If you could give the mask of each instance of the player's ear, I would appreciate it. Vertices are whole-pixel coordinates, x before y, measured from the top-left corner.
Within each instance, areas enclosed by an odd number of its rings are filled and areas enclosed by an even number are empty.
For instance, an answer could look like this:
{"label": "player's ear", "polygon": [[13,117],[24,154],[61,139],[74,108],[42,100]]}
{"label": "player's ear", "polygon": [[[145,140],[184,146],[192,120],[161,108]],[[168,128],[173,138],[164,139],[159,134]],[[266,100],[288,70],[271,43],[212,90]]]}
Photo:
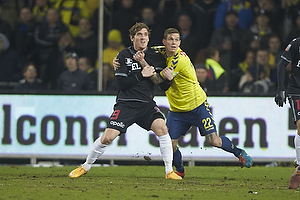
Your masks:
{"label": "player's ear", "polygon": [[164,39],[162,39],[162,43],[165,45],[166,40]]}

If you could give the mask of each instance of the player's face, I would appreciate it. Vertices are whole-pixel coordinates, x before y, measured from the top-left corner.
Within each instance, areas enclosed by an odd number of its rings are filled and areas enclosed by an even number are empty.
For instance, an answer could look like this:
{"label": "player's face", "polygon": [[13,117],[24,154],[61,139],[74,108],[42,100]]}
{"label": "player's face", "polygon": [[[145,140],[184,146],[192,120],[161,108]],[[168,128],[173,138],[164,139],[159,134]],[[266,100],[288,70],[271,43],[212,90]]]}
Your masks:
{"label": "player's face", "polygon": [[134,49],[138,51],[143,51],[147,48],[149,40],[149,34],[146,28],[144,28],[142,29],[136,33],[134,37],[131,37],[131,40],[133,44]]}
{"label": "player's face", "polygon": [[175,54],[181,42],[180,37],[181,36],[177,33],[172,33],[168,35],[166,39],[163,39],[163,44],[165,45],[167,54],[169,56],[171,56]]}

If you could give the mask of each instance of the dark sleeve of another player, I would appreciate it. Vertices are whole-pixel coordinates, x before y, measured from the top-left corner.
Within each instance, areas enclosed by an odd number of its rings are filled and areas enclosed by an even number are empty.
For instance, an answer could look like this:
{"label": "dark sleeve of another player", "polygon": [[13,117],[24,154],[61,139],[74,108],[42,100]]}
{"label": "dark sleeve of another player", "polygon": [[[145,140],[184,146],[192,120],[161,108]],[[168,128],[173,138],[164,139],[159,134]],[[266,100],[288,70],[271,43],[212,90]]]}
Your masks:
{"label": "dark sleeve of another player", "polygon": [[167,91],[172,84],[173,82],[173,78],[171,81],[167,80],[166,80],[159,85],[161,89],[161,90],[166,91]]}
{"label": "dark sleeve of another player", "polygon": [[278,84],[278,91],[281,91],[285,89],[284,86],[285,79],[286,73],[285,74],[286,68],[286,66],[290,63],[285,60],[281,58],[277,66],[277,70]]}

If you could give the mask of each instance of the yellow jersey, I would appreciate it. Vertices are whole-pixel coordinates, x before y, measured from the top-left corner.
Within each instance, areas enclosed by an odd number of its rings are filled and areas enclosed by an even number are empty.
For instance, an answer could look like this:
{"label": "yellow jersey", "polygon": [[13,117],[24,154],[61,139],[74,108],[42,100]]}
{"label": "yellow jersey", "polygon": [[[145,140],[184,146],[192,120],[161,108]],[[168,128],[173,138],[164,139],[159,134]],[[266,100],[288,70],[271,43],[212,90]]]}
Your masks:
{"label": "yellow jersey", "polygon": [[[170,110],[174,112],[187,112],[192,110],[201,105],[207,98],[206,94],[199,84],[196,76],[195,69],[192,63],[186,53],[179,48],[178,49],[174,56],[168,57],[166,60],[167,67],[173,67],[174,71],[174,79],[172,84],[166,92],[167,97],[170,105]],[[164,46],[159,46],[154,48],[163,54],[166,55]]]}

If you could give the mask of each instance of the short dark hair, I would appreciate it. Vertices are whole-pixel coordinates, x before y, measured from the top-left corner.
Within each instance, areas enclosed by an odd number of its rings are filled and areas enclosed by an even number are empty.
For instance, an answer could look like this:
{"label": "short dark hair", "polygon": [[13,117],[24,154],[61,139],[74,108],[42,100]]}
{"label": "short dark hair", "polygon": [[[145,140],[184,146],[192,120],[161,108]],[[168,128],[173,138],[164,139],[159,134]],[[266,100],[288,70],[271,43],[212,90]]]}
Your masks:
{"label": "short dark hair", "polygon": [[167,36],[174,33],[178,33],[180,36],[180,32],[175,28],[169,28],[165,30],[164,33],[164,39],[167,39]]}
{"label": "short dark hair", "polygon": [[212,47],[207,47],[204,51],[204,55],[206,59],[209,58],[211,58],[216,55],[216,54],[218,50],[216,48]]}
{"label": "short dark hair", "polygon": [[36,70],[36,67],[34,63],[32,62],[28,62],[23,68],[23,72],[26,72],[30,66],[33,66]]}
{"label": "short dark hair", "polygon": [[77,61],[79,58],[76,52],[68,52],[66,55],[66,59],[71,58],[75,58]]}
{"label": "short dark hair", "polygon": [[230,12],[229,10],[226,14],[226,16],[231,15],[236,15],[234,16],[239,17],[238,13],[236,11],[232,10]]}

